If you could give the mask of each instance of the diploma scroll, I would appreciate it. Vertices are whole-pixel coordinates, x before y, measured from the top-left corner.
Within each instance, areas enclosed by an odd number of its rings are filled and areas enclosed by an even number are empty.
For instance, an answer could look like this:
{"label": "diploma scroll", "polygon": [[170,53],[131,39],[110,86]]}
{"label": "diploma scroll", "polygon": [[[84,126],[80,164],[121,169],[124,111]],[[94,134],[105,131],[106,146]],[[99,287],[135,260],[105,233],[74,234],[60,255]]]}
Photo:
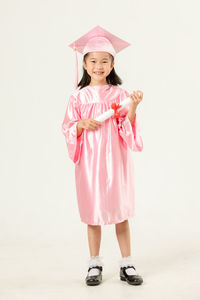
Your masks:
{"label": "diploma scroll", "polygon": [[[101,122],[104,121],[116,113],[116,110],[115,110],[111,108],[112,109],[107,110],[107,111],[100,115],[97,118],[93,119]],[[118,111],[122,110],[125,106],[129,104],[131,101],[130,97],[129,97],[125,99],[119,104],[120,106],[120,108],[117,108],[117,112]]]}

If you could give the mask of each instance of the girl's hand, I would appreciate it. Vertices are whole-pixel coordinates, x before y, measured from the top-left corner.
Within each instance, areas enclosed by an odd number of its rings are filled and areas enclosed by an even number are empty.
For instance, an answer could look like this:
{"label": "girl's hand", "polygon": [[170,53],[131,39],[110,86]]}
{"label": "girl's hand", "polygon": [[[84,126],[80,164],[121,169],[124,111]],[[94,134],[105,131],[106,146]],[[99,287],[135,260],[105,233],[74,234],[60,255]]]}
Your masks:
{"label": "girl's hand", "polygon": [[97,121],[93,119],[86,119],[78,121],[77,127],[80,128],[82,128],[88,130],[94,130],[98,128],[98,127],[102,125],[102,122]]}
{"label": "girl's hand", "polygon": [[143,97],[143,95],[142,91],[138,90],[137,91],[133,91],[133,93],[128,96],[132,99],[130,100],[132,100],[130,104],[131,107],[136,109],[138,104],[142,101]]}

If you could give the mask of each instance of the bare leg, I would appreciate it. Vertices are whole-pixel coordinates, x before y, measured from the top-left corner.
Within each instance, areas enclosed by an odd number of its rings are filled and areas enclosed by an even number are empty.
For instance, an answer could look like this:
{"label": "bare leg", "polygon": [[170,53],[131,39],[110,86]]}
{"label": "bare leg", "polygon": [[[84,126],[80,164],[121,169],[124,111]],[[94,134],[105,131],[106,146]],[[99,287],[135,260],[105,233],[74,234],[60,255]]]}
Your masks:
{"label": "bare leg", "polygon": [[88,240],[89,244],[90,256],[99,256],[100,247],[101,239],[101,226],[99,225],[88,225]]}
{"label": "bare leg", "polygon": [[130,230],[128,220],[124,220],[126,221],[116,224],[115,223],[116,234],[118,241],[122,257],[126,257],[131,255],[130,237]]}

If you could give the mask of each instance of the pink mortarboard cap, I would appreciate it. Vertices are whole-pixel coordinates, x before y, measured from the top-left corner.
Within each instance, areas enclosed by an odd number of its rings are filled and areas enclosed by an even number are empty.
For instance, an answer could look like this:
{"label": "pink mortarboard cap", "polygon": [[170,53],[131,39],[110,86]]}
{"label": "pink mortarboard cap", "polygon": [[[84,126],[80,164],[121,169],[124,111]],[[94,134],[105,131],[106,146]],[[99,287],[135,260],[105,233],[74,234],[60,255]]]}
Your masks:
{"label": "pink mortarboard cap", "polygon": [[91,30],[87,33],[69,45],[69,47],[73,48],[75,55],[75,81],[74,88],[77,89],[78,85],[78,64],[77,51],[84,55],[88,53],[89,52],[106,52],[110,53],[114,58],[116,54],[125,48],[131,45],[127,42],[121,39],[107,31],[101,27],[100,26],[96,26]]}

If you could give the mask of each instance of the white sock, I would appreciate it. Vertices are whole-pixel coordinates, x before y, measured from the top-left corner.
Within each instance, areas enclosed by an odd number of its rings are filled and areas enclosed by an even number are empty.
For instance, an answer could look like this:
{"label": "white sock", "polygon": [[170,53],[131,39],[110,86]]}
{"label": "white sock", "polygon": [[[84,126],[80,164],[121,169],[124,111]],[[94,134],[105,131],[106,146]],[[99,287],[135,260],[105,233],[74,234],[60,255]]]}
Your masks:
{"label": "white sock", "polygon": [[[133,263],[132,257],[130,256],[126,257],[122,257],[122,258],[119,263],[120,263],[120,267],[134,266]],[[130,275],[137,275],[137,273],[135,269],[131,268],[127,268],[126,271],[127,274]]]}
{"label": "white sock", "polygon": [[[104,265],[102,261],[102,257],[100,256],[91,256],[88,260],[88,265],[89,267],[102,266]],[[100,271],[98,268],[93,268],[88,272],[88,276],[94,276],[99,275]]]}
{"label": "white sock", "polygon": [[100,273],[99,269],[95,268],[93,268],[88,272],[88,276],[95,276],[99,275],[99,271]]}

